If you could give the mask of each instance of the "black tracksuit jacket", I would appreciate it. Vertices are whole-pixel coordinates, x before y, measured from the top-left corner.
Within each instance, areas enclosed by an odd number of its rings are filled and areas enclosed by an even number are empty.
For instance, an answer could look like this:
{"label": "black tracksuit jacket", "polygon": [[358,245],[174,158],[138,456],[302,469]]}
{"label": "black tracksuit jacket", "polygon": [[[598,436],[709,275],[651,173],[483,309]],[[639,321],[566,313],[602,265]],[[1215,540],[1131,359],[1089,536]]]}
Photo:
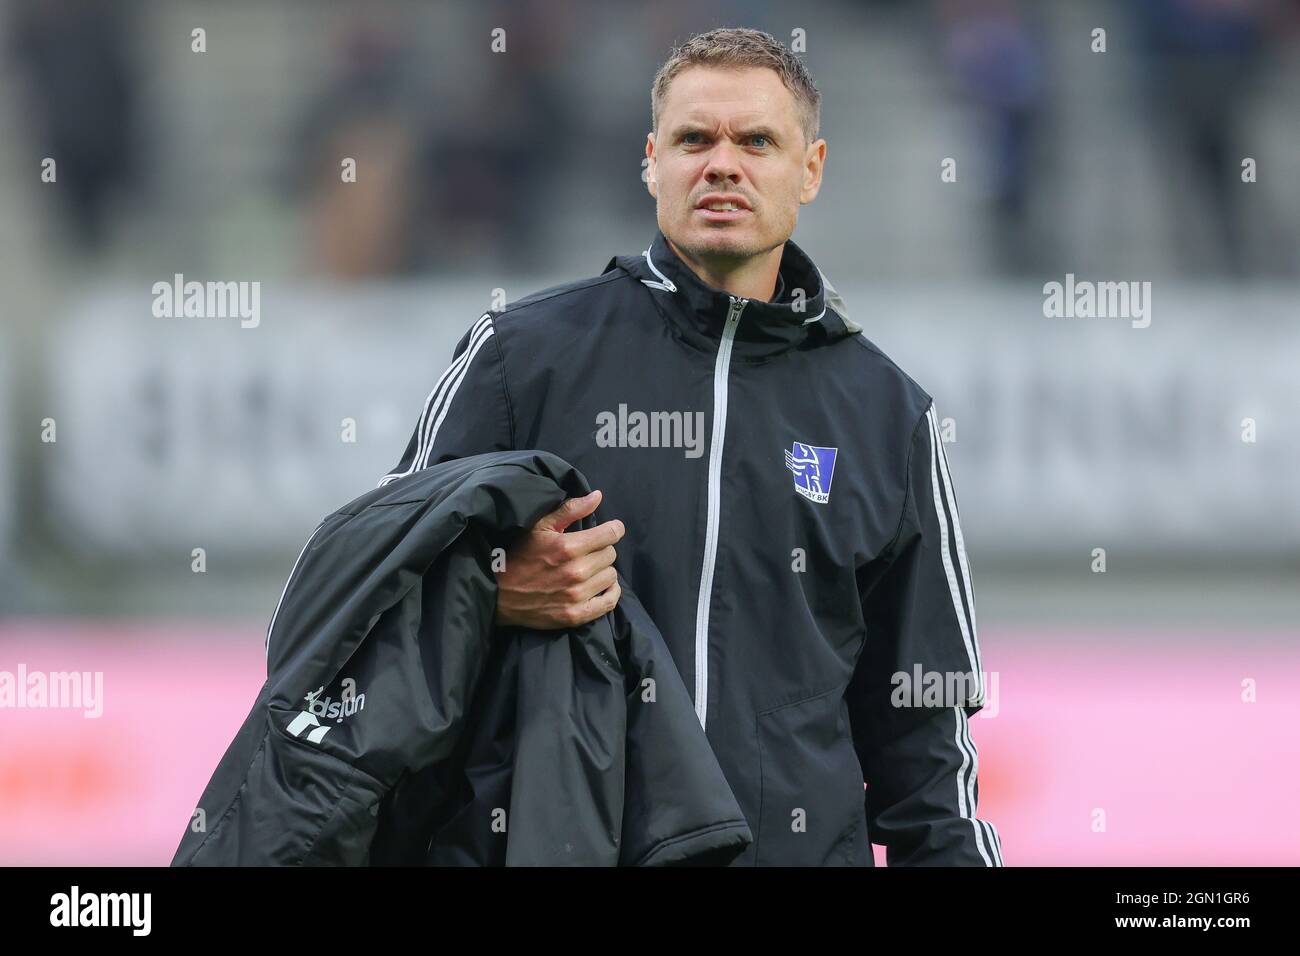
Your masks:
{"label": "black tracksuit jacket", "polygon": [[[693,697],[696,714],[756,838],[731,865],[872,865],[871,843],[885,845],[890,865],[1001,865],[1000,839],[991,822],[977,818],[977,757],[968,722],[985,701],[972,583],[949,469],[931,397],[864,336],[827,280],[794,241],[785,243],[776,296],[769,303],[735,296],[702,283],[657,232],[642,255],[612,257],[600,275],[543,290],[478,318],[427,398],[407,448],[380,486],[439,462],[495,450],[540,448],[579,468],[604,497],[595,518],[624,520],[617,567],[656,622]],[[937,678],[961,693],[917,699],[902,681]]]}
{"label": "black tracksuit jacket", "polygon": [[591,490],[581,473],[547,453],[497,452],[433,466],[362,495],[325,518],[310,536],[293,568],[267,631],[267,680],[200,798],[172,865],[710,865],[727,862],[752,842],[751,830],[695,717],[689,694],[662,638],[630,588],[612,613],[563,633],[495,627],[497,559],[513,538],[566,499]]}

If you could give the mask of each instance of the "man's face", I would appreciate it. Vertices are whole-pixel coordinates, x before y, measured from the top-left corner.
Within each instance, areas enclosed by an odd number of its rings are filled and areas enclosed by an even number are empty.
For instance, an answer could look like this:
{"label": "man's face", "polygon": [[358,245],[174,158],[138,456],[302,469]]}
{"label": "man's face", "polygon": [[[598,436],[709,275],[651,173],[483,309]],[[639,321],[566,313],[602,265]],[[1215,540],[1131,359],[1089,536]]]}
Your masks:
{"label": "man's face", "polygon": [[[765,68],[720,68],[689,67],[675,77],[661,106],[658,137],[652,132],[647,139],[648,189],[657,201],[658,226],[667,238],[691,259],[731,266],[781,245],[793,234],[800,205],[812,201],[819,190],[826,150],[824,138],[805,146],[795,99],[775,71]],[[742,208],[732,212],[714,212],[699,208],[703,200],[730,193]]]}

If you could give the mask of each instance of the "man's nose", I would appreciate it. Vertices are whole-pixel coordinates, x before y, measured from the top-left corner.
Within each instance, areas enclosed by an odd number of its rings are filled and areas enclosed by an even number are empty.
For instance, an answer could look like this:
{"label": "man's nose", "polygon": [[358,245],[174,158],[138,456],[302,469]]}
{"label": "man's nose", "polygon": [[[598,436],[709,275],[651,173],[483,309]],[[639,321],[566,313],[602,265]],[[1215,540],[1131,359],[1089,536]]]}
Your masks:
{"label": "man's nose", "polygon": [[709,159],[704,174],[706,179],[711,182],[724,178],[733,179],[741,174],[735,145],[725,141],[710,151]]}

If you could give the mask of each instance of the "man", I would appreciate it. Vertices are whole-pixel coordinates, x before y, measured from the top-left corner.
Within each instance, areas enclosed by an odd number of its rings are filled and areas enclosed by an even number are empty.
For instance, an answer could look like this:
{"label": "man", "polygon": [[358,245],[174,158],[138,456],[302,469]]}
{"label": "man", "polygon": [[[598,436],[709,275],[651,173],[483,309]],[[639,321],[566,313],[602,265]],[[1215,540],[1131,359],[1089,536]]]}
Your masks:
{"label": "man", "polygon": [[[872,865],[871,842],[885,845],[889,864],[1001,865],[999,836],[991,823],[977,819],[977,762],[967,720],[984,704],[972,588],[950,475],[930,397],[859,333],[835,291],[791,238],[800,206],[816,198],[824,169],[827,142],[817,138],[820,96],[801,63],[767,33],[724,28],[696,36],[676,50],[655,78],[646,153],[649,191],[657,203],[658,232],[643,255],[613,257],[601,275],[535,293],[475,322],[430,395],[402,459],[381,484],[447,459],[500,449],[545,449],[578,466],[599,491],[565,503],[509,551],[498,581],[498,623],[560,629],[604,615],[619,600],[614,561],[657,623],[693,696],[698,717],[757,839],[736,865]],[[935,673],[962,692],[919,706],[902,682]],[[603,521],[587,530],[566,533],[567,526],[591,513]]]}

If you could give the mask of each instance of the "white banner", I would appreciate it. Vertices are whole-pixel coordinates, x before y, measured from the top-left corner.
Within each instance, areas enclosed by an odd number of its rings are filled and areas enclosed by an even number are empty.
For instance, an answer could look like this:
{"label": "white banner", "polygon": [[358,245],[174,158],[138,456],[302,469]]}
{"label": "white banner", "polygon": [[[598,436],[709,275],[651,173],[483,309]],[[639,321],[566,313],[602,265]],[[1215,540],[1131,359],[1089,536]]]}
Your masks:
{"label": "white banner", "polygon": [[[1047,317],[1040,288],[973,286],[942,290],[839,286],[851,314],[869,337],[931,393],[953,439],[947,448],[968,546],[975,553],[1035,554],[1114,546],[1142,552],[1300,553],[1300,295],[1294,286],[1237,291],[1153,283],[1144,296],[1145,327],[1124,317]],[[450,360],[453,345],[490,303],[489,283],[409,283],[308,289],[266,285],[255,296],[224,289],[223,317],[185,317],[181,288],[167,276],[166,288],[101,291],[51,329],[50,372],[59,449],[43,458],[49,507],[67,539],[90,552],[136,554],[202,546],[242,554],[299,544],[321,517],[368,489],[399,459],[427,393]],[[559,280],[543,279],[509,290],[513,299]]]}
{"label": "white banner", "polygon": [[940,419],[951,418],[955,440],[947,446],[964,529],[973,547],[1010,552],[1048,552],[1113,545],[1144,552],[1300,552],[1300,296],[1296,286],[1240,291],[1152,282],[1145,328],[1129,317],[1047,317],[1042,289],[990,288],[889,293],[864,289],[845,293],[850,312],[873,340],[932,394]]}

